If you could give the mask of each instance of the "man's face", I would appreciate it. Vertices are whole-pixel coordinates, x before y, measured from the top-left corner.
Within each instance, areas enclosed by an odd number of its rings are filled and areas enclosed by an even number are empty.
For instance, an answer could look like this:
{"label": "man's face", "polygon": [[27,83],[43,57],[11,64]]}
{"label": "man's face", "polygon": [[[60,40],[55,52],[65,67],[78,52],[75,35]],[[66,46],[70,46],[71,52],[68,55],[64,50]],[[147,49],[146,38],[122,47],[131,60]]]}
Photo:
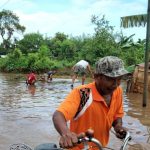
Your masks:
{"label": "man's face", "polygon": [[103,95],[112,94],[115,89],[120,85],[122,76],[113,78],[114,77],[110,77],[103,75],[97,75],[95,79],[96,85],[97,90]]}

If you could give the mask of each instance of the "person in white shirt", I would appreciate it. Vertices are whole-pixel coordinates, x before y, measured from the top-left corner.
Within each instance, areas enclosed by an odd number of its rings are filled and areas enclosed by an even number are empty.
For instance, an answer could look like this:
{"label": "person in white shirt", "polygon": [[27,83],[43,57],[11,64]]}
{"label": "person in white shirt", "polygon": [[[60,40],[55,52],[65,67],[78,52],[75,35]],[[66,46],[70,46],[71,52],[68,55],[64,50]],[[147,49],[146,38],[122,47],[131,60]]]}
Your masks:
{"label": "person in white shirt", "polygon": [[73,73],[74,73],[72,77],[72,82],[71,87],[72,89],[76,78],[80,75],[82,76],[82,86],[84,84],[87,72],[87,71],[90,72],[90,73],[93,78],[93,72],[92,74],[91,68],[88,62],[84,60],[81,60],[75,64],[72,68]]}

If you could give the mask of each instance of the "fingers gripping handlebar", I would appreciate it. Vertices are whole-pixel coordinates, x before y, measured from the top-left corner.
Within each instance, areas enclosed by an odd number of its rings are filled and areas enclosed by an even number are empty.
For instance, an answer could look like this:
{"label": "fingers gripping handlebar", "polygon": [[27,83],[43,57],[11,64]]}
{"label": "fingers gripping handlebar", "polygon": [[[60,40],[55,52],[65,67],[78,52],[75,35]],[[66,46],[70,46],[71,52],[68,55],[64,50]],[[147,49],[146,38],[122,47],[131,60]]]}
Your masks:
{"label": "fingers gripping handlebar", "polygon": [[[95,145],[99,150],[103,150],[102,147],[101,143],[96,139],[91,137],[89,138],[90,137],[86,137],[82,138],[79,138],[78,143],[78,144],[82,143],[84,145],[83,150],[88,150],[92,148],[88,145],[88,142],[93,142]],[[50,143],[45,144],[47,143],[39,145],[33,150],[64,150],[62,148],[58,148],[56,144]]]}

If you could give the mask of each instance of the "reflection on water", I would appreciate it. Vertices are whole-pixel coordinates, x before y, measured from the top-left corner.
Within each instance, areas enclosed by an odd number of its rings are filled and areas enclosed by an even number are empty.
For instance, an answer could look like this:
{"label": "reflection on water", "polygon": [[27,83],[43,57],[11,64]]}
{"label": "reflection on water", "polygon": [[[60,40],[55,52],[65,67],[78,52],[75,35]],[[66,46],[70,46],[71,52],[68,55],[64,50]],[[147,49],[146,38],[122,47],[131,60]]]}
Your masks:
{"label": "reflection on water", "polygon": [[[38,81],[35,86],[26,86],[25,81],[26,75],[6,74],[0,73],[0,98],[0,138],[1,136],[0,145],[0,149],[7,150],[11,144],[16,143],[25,143],[33,147],[40,143],[51,142],[58,142],[58,135],[53,126],[52,122],[51,117],[56,108],[59,104],[71,90],[70,86],[71,82],[71,79],[59,79],[54,78],[52,82],[50,83]],[[150,108],[149,104],[150,98],[149,98],[147,103],[147,107],[143,108],[142,105],[142,95],[130,93],[124,96],[124,109],[125,111],[124,124],[129,130],[133,138],[130,144],[135,145],[138,143],[150,143]],[[116,150],[120,148],[121,141],[114,136],[111,131],[110,142],[108,146],[116,149]],[[76,84],[77,85],[81,84],[79,80]]]}
{"label": "reflection on water", "polygon": [[137,94],[129,93],[128,96],[130,99],[129,108],[130,108],[127,113],[130,117],[131,116],[135,118],[138,118],[143,125],[150,126],[150,103],[149,104],[150,100],[150,97],[148,98],[147,103],[147,107],[142,107],[142,105],[143,95],[141,94]]}

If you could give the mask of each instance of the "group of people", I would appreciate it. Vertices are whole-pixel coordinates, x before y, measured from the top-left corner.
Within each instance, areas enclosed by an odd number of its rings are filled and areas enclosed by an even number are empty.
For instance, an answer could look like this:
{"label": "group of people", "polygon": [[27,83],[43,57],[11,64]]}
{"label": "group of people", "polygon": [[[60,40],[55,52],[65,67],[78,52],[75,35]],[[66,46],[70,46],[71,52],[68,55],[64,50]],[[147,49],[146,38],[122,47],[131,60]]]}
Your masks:
{"label": "group of people", "polygon": [[[88,62],[84,60],[81,60],[75,64],[72,68],[73,75],[72,76],[72,82],[71,87],[73,90],[75,79],[79,78],[78,77],[78,76],[82,76],[82,86],[84,83],[86,78],[86,74],[89,72],[90,73],[92,78],[93,78],[93,74],[89,63]],[[52,81],[52,77],[56,72],[56,70],[51,70],[53,71],[44,72],[44,74],[40,76],[40,80],[43,81],[48,81],[48,82]],[[34,71],[32,71],[27,75],[26,84],[29,85],[34,85],[37,80],[37,79],[36,75]]]}
{"label": "group of people", "polygon": [[[127,130],[124,126],[123,128],[123,123],[122,119],[124,114],[123,107],[123,91],[120,85],[121,84],[121,80],[124,75],[128,74],[128,70],[125,70],[123,61],[119,58],[114,56],[107,56],[96,61],[94,74],[92,74],[89,63],[83,60],[82,60],[73,66],[74,75],[72,79],[72,88],[76,78],[80,73],[82,76],[82,85],[74,88],[71,91],[65,99],[58,107],[54,113],[52,117],[54,126],[60,136],[59,143],[60,147],[69,149],[78,150],[83,148],[83,144],[78,144],[78,137],[85,137],[87,133],[99,140],[103,147],[107,145],[109,141],[109,130],[113,127],[117,137],[121,139],[125,138]],[[90,72],[92,77],[95,79],[92,83],[84,84],[86,72],[87,69]],[[91,143],[88,144],[92,147],[94,145]],[[68,121],[70,122],[68,125]]]}
{"label": "group of people", "polygon": [[[52,81],[52,77],[56,72],[56,70],[52,70],[54,71],[48,71],[46,74],[46,72],[42,75],[41,75],[39,80],[45,81],[49,82]],[[29,85],[34,85],[37,80],[37,79],[36,75],[34,71],[32,71],[27,75],[26,84]]]}

